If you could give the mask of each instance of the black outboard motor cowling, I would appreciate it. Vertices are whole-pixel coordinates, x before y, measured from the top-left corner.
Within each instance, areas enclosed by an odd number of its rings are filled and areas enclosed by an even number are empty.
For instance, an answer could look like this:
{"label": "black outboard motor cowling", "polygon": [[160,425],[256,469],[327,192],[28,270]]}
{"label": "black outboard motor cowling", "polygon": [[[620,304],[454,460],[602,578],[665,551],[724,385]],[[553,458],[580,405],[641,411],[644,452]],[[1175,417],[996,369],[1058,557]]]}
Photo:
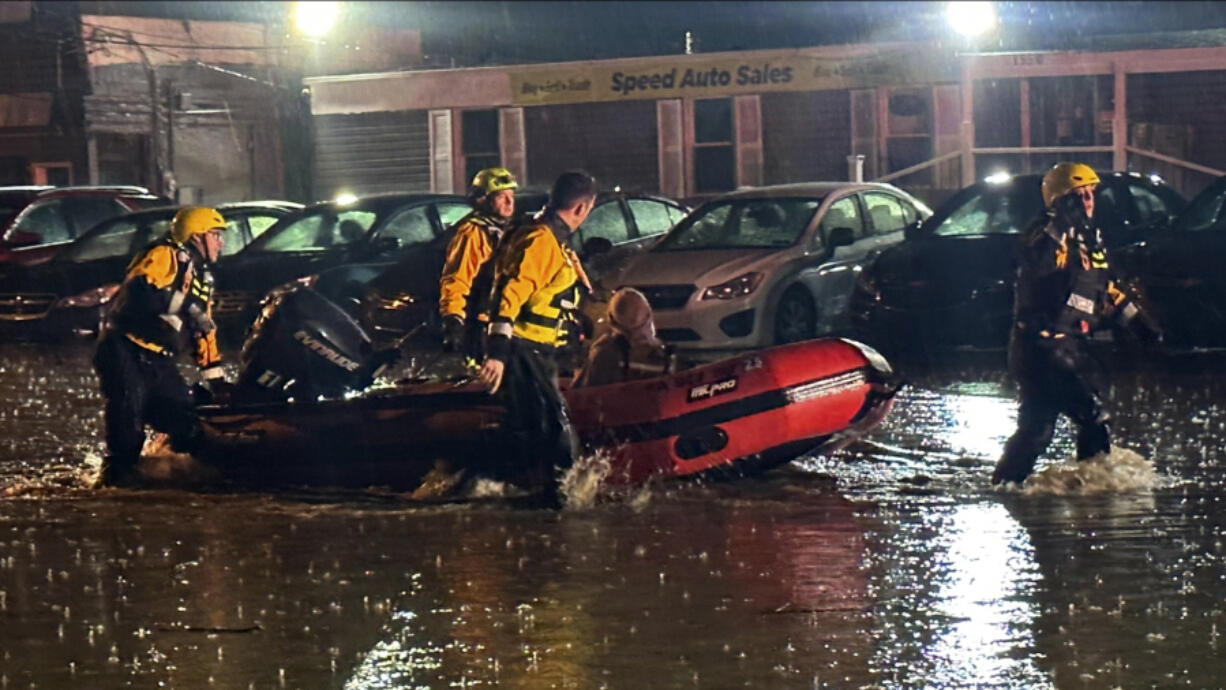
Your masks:
{"label": "black outboard motor cowling", "polygon": [[240,358],[241,366],[236,394],[243,400],[313,400],[322,397],[337,397],[369,387],[378,366],[370,337],[346,311],[310,288],[301,287],[270,298],[253,324],[243,345]]}

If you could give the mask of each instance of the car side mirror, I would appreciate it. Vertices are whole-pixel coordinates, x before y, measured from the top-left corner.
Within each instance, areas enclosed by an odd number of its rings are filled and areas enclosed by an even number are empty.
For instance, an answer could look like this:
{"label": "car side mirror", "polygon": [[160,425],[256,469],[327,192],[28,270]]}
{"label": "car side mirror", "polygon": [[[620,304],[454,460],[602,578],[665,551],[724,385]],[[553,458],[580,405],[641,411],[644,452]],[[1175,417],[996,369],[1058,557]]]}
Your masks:
{"label": "car side mirror", "polygon": [[904,227],[904,240],[913,240],[918,237],[923,223],[923,219],[918,219],[908,224]]}
{"label": "car side mirror", "polygon": [[827,246],[831,252],[840,247],[853,245],[855,239],[853,228],[848,227],[837,227],[830,230],[827,240]]}
{"label": "car side mirror", "polygon": [[613,246],[612,242],[608,239],[603,237],[593,237],[585,242],[582,246],[581,251],[581,258],[588,259],[597,255],[607,253],[612,250]]}
{"label": "car side mirror", "polygon": [[26,247],[36,245],[42,243],[42,236],[34,232],[22,230],[15,230],[10,236],[6,243],[12,247]]}

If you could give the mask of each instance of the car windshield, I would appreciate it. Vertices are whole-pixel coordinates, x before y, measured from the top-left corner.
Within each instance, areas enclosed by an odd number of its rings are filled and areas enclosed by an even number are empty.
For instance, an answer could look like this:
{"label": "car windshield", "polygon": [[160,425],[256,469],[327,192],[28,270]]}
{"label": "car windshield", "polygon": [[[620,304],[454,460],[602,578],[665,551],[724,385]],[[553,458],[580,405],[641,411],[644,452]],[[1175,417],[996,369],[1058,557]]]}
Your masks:
{"label": "car windshield", "polygon": [[683,220],[657,244],[653,247],[653,251],[673,251],[703,249],[740,249],[788,247],[796,243],[813,217],[821,202],[821,198],[750,198],[715,202],[704,205]]}
{"label": "car windshield", "polygon": [[1219,182],[1212,185],[1196,197],[1175,223],[1174,229],[1185,231],[1199,231],[1213,229],[1226,220],[1222,212],[1223,204],[1226,199],[1226,178]]}
{"label": "car windshield", "polygon": [[338,246],[350,244],[362,238],[374,224],[378,216],[374,210],[350,209],[339,211],[332,207],[321,207],[289,221],[283,225],[279,224],[270,229],[248,247],[251,252],[301,252],[323,251]]}
{"label": "car windshield", "polygon": [[[79,263],[100,259],[124,256],[132,249],[137,233],[149,225],[150,219],[134,219],[130,217],[122,217],[106,223],[73,243],[52,260],[58,263],[70,262]],[[161,219],[159,227],[165,232],[173,212]],[[143,234],[148,237],[148,233]]]}
{"label": "car windshield", "polygon": [[938,236],[963,236],[993,234],[1018,234],[1042,211],[1042,202],[1037,180],[1023,179],[1006,185],[981,187],[958,203],[956,197],[952,204],[952,209],[946,214],[938,213],[934,218],[935,226],[932,234]]}

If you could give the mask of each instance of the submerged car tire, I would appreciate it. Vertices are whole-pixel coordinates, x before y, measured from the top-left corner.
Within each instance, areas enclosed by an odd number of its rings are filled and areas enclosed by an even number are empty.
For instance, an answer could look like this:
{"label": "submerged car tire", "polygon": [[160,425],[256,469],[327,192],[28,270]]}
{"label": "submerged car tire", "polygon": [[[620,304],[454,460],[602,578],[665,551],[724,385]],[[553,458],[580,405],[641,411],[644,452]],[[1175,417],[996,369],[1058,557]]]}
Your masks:
{"label": "submerged car tire", "polygon": [[774,329],[775,344],[786,344],[815,338],[817,329],[817,315],[812,298],[803,288],[792,287],[780,299],[775,310]]}

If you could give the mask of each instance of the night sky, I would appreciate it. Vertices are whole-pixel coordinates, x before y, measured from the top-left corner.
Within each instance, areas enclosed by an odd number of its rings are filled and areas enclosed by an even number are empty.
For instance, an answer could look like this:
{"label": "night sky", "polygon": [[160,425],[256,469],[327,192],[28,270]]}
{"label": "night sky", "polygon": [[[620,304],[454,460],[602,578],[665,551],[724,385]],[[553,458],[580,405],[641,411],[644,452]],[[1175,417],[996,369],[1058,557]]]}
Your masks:
{"label": "night sky", "polygon": [[[924,40],[981,50],[1052,49],[1066,50],[1091,49],[1092,36],[1162,31],[1226,29],[1226,2],[996,2],[1000,23],[998,34],[973,47],[963,43],[944,24],[944,2],[361,2],[343,3],[344,20],[421,29],[426,55],[456,57],[458,66],[490,65],[683,53],[686,31],[692,32],[696,53],[882,41]],[[285,2],[79,2],[82,12],[207,19],[278,22],[286,16]]]}

